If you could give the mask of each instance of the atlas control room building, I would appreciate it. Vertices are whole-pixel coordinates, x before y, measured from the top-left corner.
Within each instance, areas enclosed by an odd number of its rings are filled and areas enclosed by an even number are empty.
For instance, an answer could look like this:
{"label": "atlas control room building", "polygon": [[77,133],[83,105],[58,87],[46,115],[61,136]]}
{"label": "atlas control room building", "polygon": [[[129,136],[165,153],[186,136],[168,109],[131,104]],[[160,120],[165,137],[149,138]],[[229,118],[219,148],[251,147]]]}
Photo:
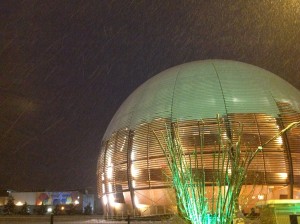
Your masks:
{"label": "atlas control room building", "polygon": [[[234,138],[234,134],[240,123],[244,126],[242,136],[248,147],[256,148],[277,134],[293,122],[300,121],[300,92],[290,84],[279,77],[261,68],[240,62],[224,60],[204,60],[184,64],[174,67],[162,72],[148,80],[134,91],[119,108],[110,123],[103,138],[98,161],[97,173],[98,179],[98,196],[101,200],[107,215],[129,214],[145,216],[160,214],[167,214],[177,212],[176,197],[165,175],[168,169],[166,158],[154,134],[155,131],[165,131],[167,127],[171,128],[174,123],[178,125],[179,134],[182,146],[187,153],[199,145],[198,136],[203,135],[205,140],[204,151],[205,170],[212,171],[213,151],[217,137],[218,127],[216,117],[217,113],[224,122],[224,138]],[[245,210],[250,209],[260,200],[279,199],[300,199],[300,127],[298,126],[278,137],[267,145],[262,152],[257,155],[249,168],[248,173],[250,178],[246,178],[244,187],[245,191],[256,183],[253,192],[246,197]]]}

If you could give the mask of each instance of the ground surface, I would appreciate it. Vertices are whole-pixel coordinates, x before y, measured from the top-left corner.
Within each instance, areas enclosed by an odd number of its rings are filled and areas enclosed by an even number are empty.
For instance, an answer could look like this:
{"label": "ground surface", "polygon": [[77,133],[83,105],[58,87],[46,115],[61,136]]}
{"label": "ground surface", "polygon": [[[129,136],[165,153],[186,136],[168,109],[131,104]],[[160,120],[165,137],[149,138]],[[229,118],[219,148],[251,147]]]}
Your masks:
{"label": "ground surface", "polygon": [[[128,224],[128,221],[122,221],[106,220],[101,216],[58,216],[53,218],[53,224],[109,224]],[[47,216],[0,216],[0,224],[51,224],[51,218],[48,214]],[[182,221],[173,217],[174,218],[172,218],[168,220],[154,221],[146,220],[132,220],[131,219],[130,224],[185,224]],[[259,224],[261,223],[257,220],[248,220],[244,223],[247,224]]]}
{"label": "ground surface", "polygon": [[[94,224],[94,223],[117,224],[122,224],[129,223],[126,221],[120,221],[104,220],[102,216],[62,216],[60,217],[54,217],[53,222],[53,224],[85,224],[89,223]],[[4,216],[0,217],[0,224],[51,224],[51,217],[49,216]],[[173,222],[169,220],[159,221],[141,221],[133,220],[129,222],[132,224],[136,223],[141,224],[151,224],[149,223],[156,224],[169,223],[173,223]]]}

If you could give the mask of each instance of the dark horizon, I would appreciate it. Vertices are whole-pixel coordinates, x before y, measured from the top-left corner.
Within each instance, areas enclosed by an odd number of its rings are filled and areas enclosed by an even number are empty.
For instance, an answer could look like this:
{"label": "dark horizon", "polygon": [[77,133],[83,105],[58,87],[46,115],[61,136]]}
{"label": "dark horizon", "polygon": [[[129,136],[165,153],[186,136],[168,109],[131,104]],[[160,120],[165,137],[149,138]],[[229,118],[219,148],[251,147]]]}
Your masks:
{"label": "dark horizon", "polygon": [[36,1],[32,0],[14,1],[7,0],[0,3],[0,28],[1,32],[0,63],[0,189],[11,189],[19,191],[30,191],[36,189],[59,190],[96,188],[96,165],[102,137],[111,119],[124,100],[140,85],[151,77],[168,68],[191,61],[209,59],[220,59],[235,60],[251,64],[267,70],[279,76],[300,90],[300,1],[283,2],[268,0],[255,0],[247,2],[242,0],[226,1],[119,1]]}

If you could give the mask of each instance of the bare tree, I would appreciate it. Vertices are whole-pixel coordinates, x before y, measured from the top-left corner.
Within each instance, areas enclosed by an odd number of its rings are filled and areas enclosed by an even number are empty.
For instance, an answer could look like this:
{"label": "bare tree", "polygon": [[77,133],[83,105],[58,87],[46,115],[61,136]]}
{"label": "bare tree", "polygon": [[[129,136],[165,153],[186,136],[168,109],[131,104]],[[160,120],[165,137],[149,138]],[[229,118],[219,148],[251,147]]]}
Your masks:
{"label": "bare tree", "polygon": [[238,200],[250,165],[257,154],[263,151],[264,146],[280,136],[283,133],[300,124],[300,122],[294,122],[265,143],[255,149],[252,148],[242,149],[242,140],[243,126],[241,123],[236,143],[229,138],[223,139],[221,127],[224,121],[217,116],[218,133],[218,137],[215,148],[212,154],[212,159],[213,169],[210,177],[211,191],[209,196],[207,186],[208,178],[205,169],[203,150],[204,146],[204,134],[199,132],[200,144],[199,148],[195,146],[194,151],[188,153],[182,146],[177,125],[173,124],[171,128],[167,128],[165,132],[154,132],[155,135],[166,157],[169,168],[171,172],[171,177],[169,177],[175,190],[177,198],[177,202],[180,214],[186,221],[195,224],[200,224],[216,223],[225,224],[232,223],[238,211]]}

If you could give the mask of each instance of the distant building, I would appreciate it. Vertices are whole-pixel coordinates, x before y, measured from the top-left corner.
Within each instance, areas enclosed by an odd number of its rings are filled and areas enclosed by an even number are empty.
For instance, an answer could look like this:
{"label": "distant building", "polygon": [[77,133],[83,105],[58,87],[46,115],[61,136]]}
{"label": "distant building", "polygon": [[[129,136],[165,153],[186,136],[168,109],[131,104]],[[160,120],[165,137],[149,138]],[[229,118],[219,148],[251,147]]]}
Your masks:
{"label": "distant building", "polygon": [[[166,127],[172,129],[175,124],[179,126],[181,144],[187,152],[187,158],[195,148],[200,148],[200,136],[204,136],[205,143],[203,150],[207,180],[207,192],[212,182],[213,158],[214,152],[218,138],[218,124],[215,117],[218,113],[223,121],[221,128],[223,139],[235,140],[239,124],[243,124],[243,136],[246,147],[255,149],[277,134],[291,123],[300,120],[300,92],[291,85],[279,77],[261,68],[240,62],[221,60],[206,60],[188,63],[174,67],[162,72],[148,80],[134,91],[121,106],[112,119],[103,138],[98,163],[97,173],[98,179],[98,195],[102,202],[107,215],[129,214],[145,216],[177,212],[176,198],[165,175],[168,170],[166,159],[152,131],[165,131]],[[244,190],[251,196],[247,198],[248,211],[260,200],[273,199],[300,198],[300,126],[285,134],[266,146],[263,152],[256,156],[249,168]],[[257,185],[251,194],[253,184]]]}
{"label": "distant building", "polygon": [[55,206],[59,207],[61,213],[66,213],[72,204],[75,208],[78,213],[84,212],[84,208],[89,205],[92,207],[92,213],[95,208],[95,204],[94,195],[87,192],[75,191],[49,192],[48,191],[42,192],[29,192],[3,191],[3,193],[0,192],[0,206],[4,206],[7,202],[8,196],[12,196],[14,198],[14,202],[16,206],[22,206],[26,202],[30,209],[30,212],[33,213],[35,209],[42,205],[46,206],[47,210],[47,213],[53,213]]}

